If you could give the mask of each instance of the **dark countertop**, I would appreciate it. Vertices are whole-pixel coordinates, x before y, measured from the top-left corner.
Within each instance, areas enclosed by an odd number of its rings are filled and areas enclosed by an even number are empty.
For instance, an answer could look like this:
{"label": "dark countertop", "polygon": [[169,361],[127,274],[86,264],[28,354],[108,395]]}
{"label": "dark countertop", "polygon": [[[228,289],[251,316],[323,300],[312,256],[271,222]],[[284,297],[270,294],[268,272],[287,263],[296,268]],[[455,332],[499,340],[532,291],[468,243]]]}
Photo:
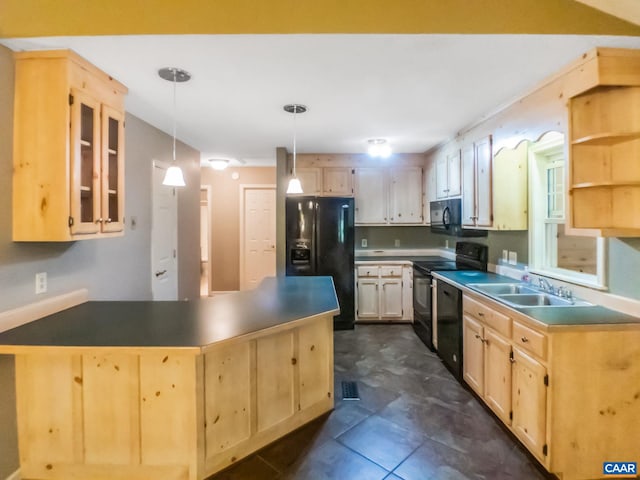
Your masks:
{"label": "dark countertop", "polygon": [[382,256],[370,255],[368,256],[356,256],[354,259],[355,262],[369,262],[373,263],[388,262],[401,262],[432,261],[452,261],[452,259],[439,256]]}
{"label": "dark countertop", "polygon": [[300,319],[323,313],[337,314],[339,310],[332,277],[270,277],[263,280],[255,290],[239,292],[189,302],[169,301],[90,301],[4,332],[0,334],[0,345],[120,347],[200,347]]}
{"label": "dark countertop", "polygon": [[474,283],[518,283],[517,279],[489,272],[467,271],[436,272],[436,277],[440,277],[459,287],[461,286],[477,294],[482,295],[507,307],[523,314],[549,327],[564,326],[599,325],[640,324],[639,318],[599,306],[595,306],[523,307],[517,308],[502,303],[497,299],[486,295],[466,285]]}

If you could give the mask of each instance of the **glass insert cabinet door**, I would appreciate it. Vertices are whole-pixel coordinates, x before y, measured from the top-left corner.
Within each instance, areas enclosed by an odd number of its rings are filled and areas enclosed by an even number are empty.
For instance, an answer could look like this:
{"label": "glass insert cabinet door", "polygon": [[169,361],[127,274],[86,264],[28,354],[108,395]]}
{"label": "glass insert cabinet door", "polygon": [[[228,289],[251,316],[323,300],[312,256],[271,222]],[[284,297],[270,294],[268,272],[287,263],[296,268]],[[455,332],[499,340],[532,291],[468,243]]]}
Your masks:
{"label": "glass insert cabinet door", "polygon": [[102,163],[101,167],[102,181],[101,209],[102,231],[107,232],[117,232],[123,230],[124,206],[124,119],[122,113],[106,105],[102,105]]}
{"label": "glass insert cabinet door", "polygon": [[71,105],[71,131],[70,140],[71,168],[71,216],[69,223],[72,234],[85,234],[96,233],[101,230],[100,219],[100,137],[101,133],[100,124],[100,103],[96,100],[82,92],[72,89],[70,101]]}

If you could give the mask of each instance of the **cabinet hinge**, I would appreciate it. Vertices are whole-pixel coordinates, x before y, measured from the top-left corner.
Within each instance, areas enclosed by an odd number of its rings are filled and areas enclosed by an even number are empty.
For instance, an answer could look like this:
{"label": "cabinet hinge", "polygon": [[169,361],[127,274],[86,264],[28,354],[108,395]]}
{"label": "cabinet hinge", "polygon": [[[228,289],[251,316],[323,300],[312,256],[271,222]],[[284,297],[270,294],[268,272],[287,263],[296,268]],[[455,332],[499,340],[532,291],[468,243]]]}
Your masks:
{"label": "cabinet hinge", "polygon": [[548,452],[548,445],[546,444],[544,444],[542,450],[543,455],[546,456],[547,456]]}
{"label": "cabinet hinge", "polygon": [[513,420],[513,411],[510,411],[509,414],[509,420]]}
{"label": "cabinet hinge", "polygon": [[69,99],[68,97],[70,107],[74,102],[74,98],[72,94],[69,94]]}
{"label": "cabinet hinge", "polygon": [[545,374],[544,379],[544,385],[547,386],[549,385],[549,375],[547,374]]}
{"label": "cabinet hinge", "polygon": [[74,225],[74,220],[72,216],[69,216],[68,219],[68,226],[71,227]]}

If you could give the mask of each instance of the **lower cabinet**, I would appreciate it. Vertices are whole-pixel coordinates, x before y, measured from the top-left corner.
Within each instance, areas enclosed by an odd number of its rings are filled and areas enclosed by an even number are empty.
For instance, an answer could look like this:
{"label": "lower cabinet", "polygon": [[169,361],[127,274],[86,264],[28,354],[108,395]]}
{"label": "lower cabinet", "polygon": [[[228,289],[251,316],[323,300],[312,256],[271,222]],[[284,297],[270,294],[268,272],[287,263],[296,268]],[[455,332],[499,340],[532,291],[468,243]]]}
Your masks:
{"label": "lower cabinet", "polygon": [[412,319],[412,299],[407,294],[411,292],[410,286],[406,284],[406,279],[411,277],[407,271],[411,268],[407,265],[375,265],[369,264],[356,266],[356,320],[363,321],[407,321]]}
{"label": "lower cabinet", "polygon": [[[546,464],[548,450],[546,429],[547,415],[547,375],[545,365],[532,354],[523,350],[530,345],[537,349],[536,353],[546,353],[546,348],[539,349],[540,344],[546,346],[546,339],[543,334],[534,331],[516,321],[503,312],[498,311],[479,301],[465,295],[463,301],[463,379],[483,400],[503,423],[510,427],[512,431],[541,463]],[[527,345],[523,349],[518,344]],[[539,335],[533,341],[534,334]]]}
{"label": "lower cabinet", "polygon": [[519,312],[477,294],[465,293],[463,300],[463,379],[546,469],[563,479],[580,480],[603,478],[603,462],[614,461],[640,462],[640,451],[637,440],[640,429],[640,361],[640,323],[601,324],[549,327]]}

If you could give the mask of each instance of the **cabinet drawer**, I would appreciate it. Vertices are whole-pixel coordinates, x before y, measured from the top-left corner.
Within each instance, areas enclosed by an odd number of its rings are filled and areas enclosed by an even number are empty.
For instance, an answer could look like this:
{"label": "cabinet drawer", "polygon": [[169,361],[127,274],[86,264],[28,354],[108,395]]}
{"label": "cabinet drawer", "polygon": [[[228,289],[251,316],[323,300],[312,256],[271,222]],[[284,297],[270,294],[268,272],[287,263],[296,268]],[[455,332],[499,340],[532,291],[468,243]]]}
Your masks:
{"label": "cabinet drawer", "polygon": [[357,269],[357,274],[359,278],[368,277],[372,277],[376,278],[378,277],[378,273],[379,267],[377,266],[358,266]]}
{"label": "cabinet drawer", "polygon": [[491,315],[485,317],[486,324],[498,332],[508,337],[510,336],[511,332],[511,318],[499,312],[491,310]]}
{"label": "cabinet drawer", "polygon": [[536,355],[540,358],[544,360],[546,359],[547,349],[547,336],[517,322],[513,322],[513,332],[512,339],[514,344]]}
{"label": "cabinet drawer", "polygon": [[393,265],[391,266],[381,266],[380,269],[380,276],[383,277],[401,277],[402,273],[402,266],[400,265]]}
{"label": "cabinet drawer", "polygon": [[486,306],[483,304],[467,296],[463,296],[463,307],[464,311],[487,325],[507,337],[510,337],[511,333],[511,318]]}

